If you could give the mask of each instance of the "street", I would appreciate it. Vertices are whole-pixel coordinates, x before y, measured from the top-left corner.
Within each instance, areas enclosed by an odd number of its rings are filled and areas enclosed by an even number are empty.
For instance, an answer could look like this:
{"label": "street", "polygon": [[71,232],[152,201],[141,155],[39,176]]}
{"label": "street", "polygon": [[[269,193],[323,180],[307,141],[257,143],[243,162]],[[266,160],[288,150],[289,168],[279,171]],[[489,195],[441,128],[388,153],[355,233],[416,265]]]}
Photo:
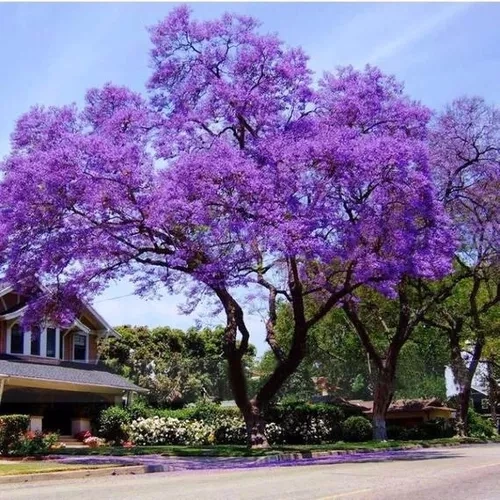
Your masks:
{"label": "street", "polygon": [[276,467],[241,470],[172,472],[140,475],[49,481],[0,486],[0,499],[10,500],[21,499],[67,499],[76,498],[84,500],[181,499],[211,500],[222,499],[298,499],[324,500],[345,499],[374,500],[411,499],[500,500],[500,445],[491,444],[467,447],[424,450],[418,459],[360,463],[343,463],[331,465]]}

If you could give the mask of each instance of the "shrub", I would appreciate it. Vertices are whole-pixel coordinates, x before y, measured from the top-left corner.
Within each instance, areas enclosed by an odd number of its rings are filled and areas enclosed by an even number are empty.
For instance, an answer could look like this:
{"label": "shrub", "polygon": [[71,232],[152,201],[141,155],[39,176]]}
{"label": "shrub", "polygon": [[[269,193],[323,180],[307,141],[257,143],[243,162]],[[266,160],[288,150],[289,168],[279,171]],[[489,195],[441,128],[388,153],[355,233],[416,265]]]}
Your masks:
{"label": "shrub", "polygon": [[473,437],[482,438],[488,438],[492,437],[495,433],[495,429],[492,422],[490,420],[483,417],[477,413],[471,408],[469,408],[468,415],[469,436]]}
{"label": "shrub", "polygon": [[270,444],[283,444],[284,440],[284,433],[283,429],[280,425],[272,422],[266,424],[265,430],[265,434],[267,439]]}
{"label": "shrub", "polygon": [[99,435],[107,441],[117,444],[120,444],[128,439],[126,428],[128,423],[130,422],[130,417],[128,411],[118,406],[112,406],[102,411],[99,420]]}
{"label": "shrub", "polygon": [[95,448],[106,445],[105,444],[105,440],[98,437],[92,436],[88,436],[90,437],[85,438],[83,442],[83,443],[91,448]]}
{"label": "shrub", "polygon": [[194,420],[196,421],[187,421],[183,423],[186,425],[187,431],[187,444],[195,446],[201,446],[214,444],[215,440],[215,429],[213,425],[200,421]]}
{"label": "shrub", "polygon": [[4,455],[7,454],[19,445],[28,429],[30,421],[30,417],[27,415],[17,415],[8,415],[0,416],[0,453]]}
{"label": "shrub", "polygon": [[344,421],[342,425],[342,429],[343,437],[345,441],[357,442],[361,442],[366,441],[370,439],[372,434],[372,425],[370,421],[364,417],[358,416],[353,416],[348,418]]}
{"label": "shrub", "polygon": [[156,417],[144,419],[141,418],[132,422],[128,428],[130,439],[137,445],[183,445],[188,443],[188,432],[185,424],[178,419],[167,417],[167,418],[155,416]]}
{"label": "shrub", "polygon": [[324,442],[334,442],[341,438],[341,423],[345,417],[343,410],[339,406],[324,404],[313,404],[293,402],[279,405],[268,410],[265,415],[267,422],[272,422],[278,424],[283,430],[283,442],[290,444],[312,444]]}
{"label": "shrub", "polygon": [[135,400],[127,409],[130,419],[130,421],[136,420],[140,418],[148,418],[153,416],[154,410],[150,407],[142,400]]}
{"label": "shrub", "polygon": [[388,439],[393,440],[404,440],[406,435],[406,430],[408,430],[404,427],[399,425],[391,424],[392,425],[387,425],[387,435]]}
{"label": "shrub", "polygon": [[39,431],[35,432],[27,431],[10,451],[11,454],[21,456],[31,456],[45,453],[51,449],[59,440],[59,436],[54,433],[44,434]]}
{"label": "shrub", "polygon": [[75,434],[74,436],[78,441],[83,442],[84,442],[84,440],[90,437],[92,437],[92,435],[90,431],[86,430],[87,431],[81,431]]}
{"label": "shrub", "polygon": [[215,426],[215,442],[218,444],[244,444],[247,442],[246,427],[242,418],[234,417],[225,417],[218,420]]}

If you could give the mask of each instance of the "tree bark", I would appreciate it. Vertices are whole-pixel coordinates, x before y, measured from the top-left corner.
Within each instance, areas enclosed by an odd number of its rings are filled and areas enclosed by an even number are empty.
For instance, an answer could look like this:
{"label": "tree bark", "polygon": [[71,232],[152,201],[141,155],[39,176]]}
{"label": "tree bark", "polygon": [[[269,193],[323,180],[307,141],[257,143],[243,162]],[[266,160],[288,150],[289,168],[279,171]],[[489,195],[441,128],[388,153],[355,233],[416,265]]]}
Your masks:
{"label": "tree bark", "polygon": [[489,359],[487,363],[487,369],[489,396],[490,411],[491,415],[491,420],[495,430],[498,432],[498,420],[496,408],[497,402],[497,384],[494,376],[493,369],[493,359]]}
{"label": "tree bark", "polygon": [[374,391],[373,416],[373,439],[377,441],[387,440],[387,436],[386,417],[388,409],[392,401],[394,393],[394,389],[395,369],[392,367],[385,367],[381,370],[377,370]]}
{"label": "tree bark", "polygon": [[458,395],[457,401],[458,403],[457,411],[456,424],[457,436],[464,437],[468,435],[468,412],[470,403],[471,387],[471,381],[468,381],[461,389]]}

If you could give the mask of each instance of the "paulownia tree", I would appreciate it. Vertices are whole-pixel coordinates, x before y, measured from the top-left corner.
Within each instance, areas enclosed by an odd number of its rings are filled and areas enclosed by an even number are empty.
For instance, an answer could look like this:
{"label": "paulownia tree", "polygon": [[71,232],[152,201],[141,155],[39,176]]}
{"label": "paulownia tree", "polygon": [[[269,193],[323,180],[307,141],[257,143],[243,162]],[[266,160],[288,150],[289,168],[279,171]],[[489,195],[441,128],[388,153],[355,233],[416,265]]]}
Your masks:
{"label": "paulownia tree", "polygon": [[[137,294],[151,294],[161,287],[185,290],[192,306],[207,294],[217,302],[226,317],[224,344],[234,398],[245,419],[251,446],[267,446],[262,413],[286,380],[296,370],[304,356],[308,331],[341,300],[363,284],[390,295],[404,276],[439,277],[449,269],[449,239],[430,180],[425,139],[429,110],[405,96],[401,85],[372,66],[360,72],[348,67],[327,75],[313,88],[305,54],[300,49],[286,48],[276,36],[258,34],[255,19],[227,14],[215,21],[195,22],[183,6],[151,29],[153,74],[150,80],[148,100],[124,88],[110,85],[87,92],[85,109],[36,107],[20,118],[12,136],[12,151],[3,163],[1,234],[2,259],[8,279],[30,294],[41,281],[50,293],[33,298],[25,322],[45,314],[66,323],[77,313],[79,300],[100,292],[113,280],[128,277],[137,284]],[[245,320],[240,291],[248,289],[247,301],[260,301],[265,293],[267,306],[266,339],[279,363],[256,394],[248,394],[242,359],[249,347],[250,333]],[[293,312],[293,337],[288,350],[281,349],[274,334],[278,299],[290,302]],[[316,309],[307,314],[304,304],[307,297],[315,295]]]}

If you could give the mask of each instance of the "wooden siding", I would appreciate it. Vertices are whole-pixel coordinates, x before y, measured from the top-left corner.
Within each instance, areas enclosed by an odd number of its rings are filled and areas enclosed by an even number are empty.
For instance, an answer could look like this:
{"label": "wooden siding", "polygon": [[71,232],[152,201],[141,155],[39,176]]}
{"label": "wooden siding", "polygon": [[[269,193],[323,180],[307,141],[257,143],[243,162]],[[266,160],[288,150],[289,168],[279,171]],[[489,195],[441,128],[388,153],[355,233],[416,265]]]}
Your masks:
{"label": "wooden siding", "polygon": [[95,363],[97,359],[97,336],[93,334],[89,334],[89,363]]}
{"label": "wooden siding", "polygon": [[0,353],[6,353],[7,349],[7,325],[5,321],[0,321]]}
{"label": "wooden siding", "polygon": [[64,338],[64,347],[63,360],[67,361],[71,361],[72,359],[73,334],[71,331],[70,333],[66,334]]}

